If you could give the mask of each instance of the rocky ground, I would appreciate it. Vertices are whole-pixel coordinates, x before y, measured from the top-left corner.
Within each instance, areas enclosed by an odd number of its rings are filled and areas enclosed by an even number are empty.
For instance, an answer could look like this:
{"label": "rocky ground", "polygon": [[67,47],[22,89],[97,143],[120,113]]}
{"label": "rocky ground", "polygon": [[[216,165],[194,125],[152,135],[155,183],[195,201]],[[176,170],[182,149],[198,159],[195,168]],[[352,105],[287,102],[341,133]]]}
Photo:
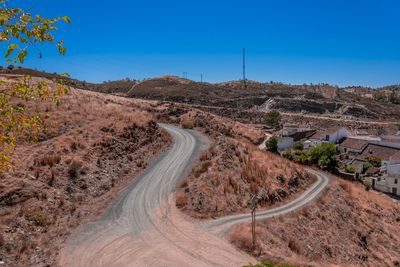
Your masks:
{"label": "rocky ground", "polygon": [[41,135],[38,143],[23,143],[18,146],[14,156],[14,170],[0,177],[0,261],[9,266],[48,266],[53,265],[60,248],[68,235],[78,226],[96,217],[110,202],[120,192],[142,171],[154,156],[164,150],[170,143],[170,137],[154,121],[153,115],[145,110],[150,109],[153,104],[142,101],[131,100],[73,89],[67,96],[63,97],[61,106],[57,107],[50,104],[33,108],[45,110],[48,114],[46,118],[46,129]]}
{"label": "rocky ground", "polygon": [[334,178],[329,188],[318,201],[291,215],[258,222],[256,230],[257,234],[257,244],[254,250],[251,244],[251,224],[238,225],[231,233],[230,238],[233,244],[259,258],[267,258],[279,262],[287,262],[304,266],[400,266],[400,208],[399,203],[388,197],[372,191],[366,192],[363,186]]}

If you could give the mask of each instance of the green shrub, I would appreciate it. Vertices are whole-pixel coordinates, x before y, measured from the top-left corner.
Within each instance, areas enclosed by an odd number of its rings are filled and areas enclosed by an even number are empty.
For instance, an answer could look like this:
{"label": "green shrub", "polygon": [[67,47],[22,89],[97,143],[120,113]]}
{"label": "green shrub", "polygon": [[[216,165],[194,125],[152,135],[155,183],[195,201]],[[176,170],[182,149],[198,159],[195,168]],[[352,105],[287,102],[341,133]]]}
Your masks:
{"label": "green shrub", "polygon": [[346,166],[345,167],[345,171],[348,173],[356,173],[356,168],[354,166],[348,165]]}
{"label": "green shrub", "polygon": [[324,143],[319,146],[316,146],[311,149],[310,155],[310,159],[312,163],[317,164],[320,168],[331,172],[335,170],[337,166],[337,149],[335,145],[330,143]]}
{"label": "green shrub", "polygon": [[296,150],[293,157],[293,160],[297,163],[305,165],[309,165],[310,161],[310,157],[308,153],[306,151]]}
{"label": "green shrub", "polygon": [[375,167],[369,162],[367,162],[363,164],[363,171],[365,172],[369,169],[373,167]]}
{"label": "green shrub", "polygon": [[281,124],[281,115],[279,111],[275,110],[272,110],[267,113],[267,117],[265,122],[267,125],[276,129],[279,129]]}
{"label": "green shrub", "polygon": [[299,150],[303,150],[304,148],[304,146],[302,142],[296,142],[294,146],[294,149]]}
{"label": "green shrub", "polygon": [[274,136],[270,138],[266,141],[266,148],[270,151],[276,153],[278,150],[278,138]]}

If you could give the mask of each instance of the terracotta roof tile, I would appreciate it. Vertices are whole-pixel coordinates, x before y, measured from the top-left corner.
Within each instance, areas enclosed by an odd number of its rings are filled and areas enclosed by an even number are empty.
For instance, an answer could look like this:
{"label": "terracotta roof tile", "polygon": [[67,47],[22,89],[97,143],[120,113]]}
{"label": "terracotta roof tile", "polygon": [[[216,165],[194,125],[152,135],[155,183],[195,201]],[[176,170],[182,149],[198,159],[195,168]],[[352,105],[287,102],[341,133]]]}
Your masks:
{"label": "terracotta roof tile", "polygon": [[368,141],[364,140],[357,139],[351,138],[347,138],[339,145],[346,148],[357,150],[360,150],[364,148],[368,143]]}

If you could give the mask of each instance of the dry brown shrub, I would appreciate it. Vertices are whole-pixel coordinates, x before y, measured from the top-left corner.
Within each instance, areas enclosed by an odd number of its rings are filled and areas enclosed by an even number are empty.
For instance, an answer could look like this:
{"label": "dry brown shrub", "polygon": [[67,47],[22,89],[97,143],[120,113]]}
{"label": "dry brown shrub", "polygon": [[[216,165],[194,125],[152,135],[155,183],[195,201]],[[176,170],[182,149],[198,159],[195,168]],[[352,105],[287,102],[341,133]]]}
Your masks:
{"label": "dry brown shrub", "polygon": [[187,129],[193,129],[194,127],[194,125],[192,121],[185,120],[181,122],[181,124],[182,128]]}
{"label": "dry brown shrub", "polygon": [[229,239],[231,243],[235,245],[237,247],[247,252],[252,252],[254,248],[253,247],[251,228],[249,225],[242,224],[234,227],[232,231],[230,233]]}
{"label": "dry brown shrub", "polygon": [[32,221],[34,223],[38,226],[44,226],[48,224],[48,217],[46,213],[40,208],[34,208],[27,210],[25,213],[25,217],[28,221]]}
{"label": "dry brown shrub", "polygon": [[345,181],[341,182],[340,181],[339,185],[341,188],[349,194],[351,195],[352,193],[352,188],[350,183],[348,182],[343,182]]}
{"label": "dry brown shrub", "polygon": [[291,251],[299,255],[303,254],[302,253],[302,249],[299,243],[295,240],[291,238],[290,238],[288,243],[288,247],[289,247]]}
{"label": "dry brown shrub", "polygon": [[4,239],[3,234],[0,233],[0,247],[1,247],[5,244],[5,240]]}
{"label": "dry brown shrub", "polygon": [[257,194],[259,190],[258,184],[256,182],[252,182],[250,185],[250,189],[252,193]]}
{"label": "dry brown shrub", "polygon": [[77,178],[79,176],[79,172],[82,167],[82,162],[74,159],[70,164],[68,168],[68,174],[71,179]]}
{"label": "dry brown shrub", "polygon": [[56,165],[57,164],[59,164],[61,160],[61,156],[59,155],[46,155],[42,157],[35,165],[40,166],[48,166],[52,167]]}
{"label": "dry brown shrub", "polygon": [[212,165],[211,161],[205,161],[207,162],[203,162],[200,166],[200,167],[196,169],[194,173],[195,177],[199,177],[202,174],[206,172],[207,172],[208,168]]}
{"label": "dry brown shrub", "polygon": [[178,208],[182,208],[186,206],[188,203],[188,198],[184,192],[179,191],[179,192],[176,193],[176,205]]}

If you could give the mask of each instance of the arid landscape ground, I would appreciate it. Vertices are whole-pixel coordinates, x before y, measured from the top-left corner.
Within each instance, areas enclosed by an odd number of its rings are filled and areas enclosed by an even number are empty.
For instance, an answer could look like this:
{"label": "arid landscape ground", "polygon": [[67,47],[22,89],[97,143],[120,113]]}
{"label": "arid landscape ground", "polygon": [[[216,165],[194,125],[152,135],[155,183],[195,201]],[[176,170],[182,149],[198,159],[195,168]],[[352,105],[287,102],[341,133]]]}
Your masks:
{"label": "arid landscape ground", "polygon": [[399,214],[400,208],[398,203],[383,195],[373,192],[366,192],[362,186],[334,178],[330,186],[320,199],[299,211],[287,216],[283,216],[257,223],[257,246],[256,250],[251,250],[251,228],[249,224],[239,225],[234,228],[230,234],[230,239],[234,244],[260,258],[266,258],[281,262],[288,262],[304,266],[399,266],[399,243],[400,237],[398,229],[400,220]]}
{"label": "arid landscape ground", "polygon": [[[319,107],[326,107],[327,100],[335,102],[345,101],[351,107],[357,99],[335,98],[339,93],[330,87],[306,89],[299,86],[295,96],[283,85],[274,85],[275,90],[256,83],[255,89],[239,96],[236,90],[240,85],[233,83],[218,84],[216,88],[171,77],[164,77],[140,83],[130,81],[131,89],[118,90],[115,83],[109,83],[102,89],[83,90],[75,89],[62,98],[61,106],[48,105],[28,107],[46,112],[46,127],[37,143],[20,143],[13,158],[14,170],[0,177],[0,260],[10,266],[51,266],[61,264],[59,254],[72,234],[81,226],[96,220],[156,157],[169,149],[174,140],[157,123],[175,124],[185,129],[194,129],[207,137],[210,143],[208,148],[200,154],[177,185],[176,189],[165,204],[168,212],[155,221],[169,221],[176,228],[159,227],[160,231],[171,231],[166,240],[183,237],[183,232],[172,236],[178,225],[192,233],[186,239],[187,244],[194,244],[195,236],[203,233],[204,251],[199,248],[202,257],[206,257],[212,247],[217,246],[228,255],[238,252],[237,262],[245,263],[266,258],[276,262],[296,264],[300,266],[399,266],[399,204],[386,196],[364,190],[362,186],[333,177],[330,184],[315,201],[298,211],[270,219],[257,221],[257,248],[251,248],[251,226],[247,223],[235,226],[220,244],[217,237],[208,234],[199,225],[204,221],[235,214],[249,213],[249,201],[252,194],[261,195],[259,211],[278,207],[297,198],[316,181],[316,177],[302,167],[274,153],[259,150],[257,146],[266,138],[261,129],[266,115],[261,109],[270,96],[294,98],[303,105],[308,105],[304,100],[298,99],[298,95],[313,92]],[[358,105],[374,116],[359,115],[364,113],[345,114],[338,110],[320,112],[283,109],[283,120],[289,123],[295,121],[322,127],[334,123],[370,133],[382,131],[393,132],[399,129],[396,123],[399,107],[391,104],[383,113],[377,112],[361,99]],[[180,254],[182,264],[192,258]],[[270,93],[265,99],[257,100],[266,90]],[[154,239],[164,244],[165,240],[153,235]],[[93,91],[102,91],[113,94],[105,94]],[[115,92],[125,97],[114,96]],[[242,103],[237,107],[232,103]],[[158,263],[164,262],[161,256]]]}
{"label": "arid landscape ground", "polygon": [[63,97],[61,106],[57,107],[51,104],[39,107],[47,112],[46,129],[41,135],[38,143],[23,143],[17,149],[14,156],[14,170],[0,177],[0,230],[0,258],[10,266],[40,266],[53,265],[62,244],[74,228],[98,216],[117,195],[142,171],[155,155],[167,148],[171,141],[169,136],[154,121],[154,115],[145,111],[151,105],[142,101],[127,100],[107,95],[73,89],[71,93]]}

